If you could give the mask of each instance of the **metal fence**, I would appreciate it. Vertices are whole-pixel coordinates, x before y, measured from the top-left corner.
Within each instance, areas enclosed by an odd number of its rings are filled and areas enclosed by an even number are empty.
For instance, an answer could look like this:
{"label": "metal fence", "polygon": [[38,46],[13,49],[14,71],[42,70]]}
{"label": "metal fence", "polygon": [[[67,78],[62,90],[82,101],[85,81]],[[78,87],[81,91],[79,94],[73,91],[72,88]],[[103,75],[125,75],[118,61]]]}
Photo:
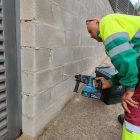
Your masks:
{"label": "metal fence", "polygon": [[138,12],[137,11],[130,1],[131,0],[109,0],[110,3],[112,7],[114,12],[116,13],[119,12],[123,14],[134,15],[138,15]]}

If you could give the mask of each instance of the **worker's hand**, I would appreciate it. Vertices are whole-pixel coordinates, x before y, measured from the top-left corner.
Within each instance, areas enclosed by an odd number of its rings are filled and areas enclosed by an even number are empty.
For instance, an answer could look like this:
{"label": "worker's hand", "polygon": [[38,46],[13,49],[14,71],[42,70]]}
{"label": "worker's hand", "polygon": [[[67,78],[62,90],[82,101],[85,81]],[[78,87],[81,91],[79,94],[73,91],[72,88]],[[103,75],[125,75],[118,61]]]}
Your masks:
{"label": "worker's hand", "polygon": [[128,104],[133,107],[138,108],[139,103],[134,101],[134,99],[133,101],[131,97],[135,94],[134,93],[133,91],[125,91],[125,92],[122,97],[121,104],[123,108],[126,112],[130,113],[132,112],[128,109],[127,104]]}
{"label": "worker's hand", "polygon": [[101,80],[102,85],[102,89],[110,88],[110,85],[108,81],[103,77],[99,77],[95,79],[95,85],[96,89],[98,87],[98,83],[96,82],[97,80]]}

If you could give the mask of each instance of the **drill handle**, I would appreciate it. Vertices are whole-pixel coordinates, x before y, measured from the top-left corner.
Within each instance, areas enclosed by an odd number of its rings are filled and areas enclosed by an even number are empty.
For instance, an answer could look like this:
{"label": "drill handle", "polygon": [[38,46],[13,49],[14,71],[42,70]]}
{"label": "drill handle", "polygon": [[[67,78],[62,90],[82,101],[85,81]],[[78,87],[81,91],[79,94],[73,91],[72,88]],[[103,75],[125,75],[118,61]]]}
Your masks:
{"label": "drill handle", "polygon": [[77,81],[75,87],[74,92],[78,93],[77,92],[77,89],[78,91],[80,81]]}
{"label": "drill handle", "polygon": [[102,87],[101,80],[98,80],[96,81],[98,84],[97,90],[100,90]]}

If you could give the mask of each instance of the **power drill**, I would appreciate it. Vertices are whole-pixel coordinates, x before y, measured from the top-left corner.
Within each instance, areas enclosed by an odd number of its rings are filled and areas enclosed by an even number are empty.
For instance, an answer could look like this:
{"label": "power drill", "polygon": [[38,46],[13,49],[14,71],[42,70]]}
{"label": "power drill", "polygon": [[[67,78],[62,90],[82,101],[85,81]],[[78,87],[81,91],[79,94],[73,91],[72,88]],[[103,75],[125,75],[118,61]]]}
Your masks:
{"label": "power drill", "polygon": [[97,89],[93,87],[93,79],[94,81],[96,77],[84,75],[78,74],[80,75],[75,75],[76,81],[77,81],[75,87],[74,92],[78,92],[77,91],[79,87],[79,83],[81,82],[85,84],[86,84],[86,85],[81,94],[83,96],[91,98],[101,99],[102,98],[101,89],[102,85],[101,84],[101,80],[97,80],[96,82],[98,83],[98,88]]}

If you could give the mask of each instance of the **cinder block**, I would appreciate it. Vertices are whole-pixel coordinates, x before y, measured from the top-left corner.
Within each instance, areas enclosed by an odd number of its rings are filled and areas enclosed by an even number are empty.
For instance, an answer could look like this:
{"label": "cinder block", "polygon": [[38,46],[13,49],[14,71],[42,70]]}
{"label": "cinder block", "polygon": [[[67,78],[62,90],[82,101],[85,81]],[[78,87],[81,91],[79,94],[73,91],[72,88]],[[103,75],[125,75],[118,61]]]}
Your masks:
{"label": "cinder block", "polygon": [[35,16],[36,19],[47,23],[50,24],[52,23],[52,4],[47,0],[35,0],[36,2],[36,8],[35,6],[36,10],[35,8],[36,12],[36,18]]}
{"label": "cinder block", "polygon": [[33,97],[32,96],[28,96],[24,95],[25,96],[23,100],[22,98],[22,112],[23,114],[28,116],[30,117],[34,117],[36,116],[44,110],[49,107],[50,103],[50,90],[49,90],[45,92]]}
{"label": "cinder block", "polygon": [[20,19],[23,20],[31,20],[35,18],[35,0],[20,0]]}
{"label": "cinder block", "polygon": [[71,79],[68,79],[64,81],[59,84],[55,85],[52,89],[52,94],[51,95],[52,99],[52,103],[53,103],[63,96],[67,93],[70,92],[71,88]]}
{"label": "cinder block", "polygon": [[66,41],[65,39],[66,43],[66,46],[70,46],[71,47],[76,46],[80,46],[81,34],[70,31],[66,30],[68,31],[65,31]]}
{"label": "cinder block", "polygon": [[84,47],[76,47],[78,48],[73,48],[73,56],[72,61],[74,61],[82,59],[85,57],[85,52],[86,48]]}
{"label": "cinder block", "polygon": [[66,104],[73,98],[76,93],[74,92],[70,92],[70,93],[63,97],[62,100],[62,108],[65,107]]}
{"label": "cinder block", "polygon": [[80,46],[87,46],[88,48],[89,44],[90,36],[84,35],[81,34],[81,39]]}
{"label": "cinder block", "polygon": [[65,63],[71,62],[72,56],[72,48],[54,48],[52,51],[52,60],[53,58],[52,63],[53,66],[57,66],[61,65]]}
{"label": "cinder block", "polygon": [[33,20],[33,19],[42,21],[47,23],[50,24],[52,23],[52,5],[49,1],[45,0],[20,0],[21,4],[20,2],[21,8],[21,19],[24,20]]}
{"label": "cinder block", "polygon": [[65,35],[64,30],[63,30],[56,28],[50,27],[52,26],[43,25],[36,23],[21,23],[21,46],[25,46],[38,47],[58,47],[62,46],[61,47],[65,46]]}
{"label": "cinder block", "polygon": [[93,64],[94,66],[94,60],[91,56],[89,59],[89,63],[88,61],[89,65],[90,68]]}
{"label": "cinder block", "polygon": [[54,32],[54,28],[51,27],[46,25],[36,24],[35,37],[36,41],[34,42],[36,42],[35,46],[44,47],[50,47],[50,42],[51,36],[52,38],[54,34],[53,30]]}
{"label": "cinder block", "polygon": [[97,46],[97,41],[89,36],[89,46]]}
{"label": "cinder block", "polygon": [[91,0],[89,0],[88,5],[88,9],[94,13],[95,14],[97,14],[97,3],[96,5],[95,1]]}
{"label": "cinder block", "polygon": [[67,1],[66,4],[66,9],[75,15],[79,17],[81,16],[81,9],[83,6],[80,2],[76,0],[71,1],[69,0],[65,0]]}
{"label": "cinder block", "polygon": [[82,71],[86,69],[86,67],[87,69],[89,65],[88,60],[90,59],[86,59],[79,61],[79,71]]}
{"label": "cinder block", "polygon": [[106,8],[102,0],[99,0],[100,4],[99,2],[100,5],[98,5],[100,9],[100,12],[101,10],[103,14],[104,13],[106,12]]}
{"label": "cinder block", "polygon": [[35,61],[35,50],[31,49],[21,49],[21,69],[23,70],[34,71],[35,69],[34,63]]}
{"label": "cinder block", "polygon": [[37,71],[46,69],[50,68],[50,59],[49,61],[50,55],[50,49],[21,49],[21,68],[22,70],[33,71]]}
{"label": "cinder block", "polygon": [[81,18],[87,20],[87,19],[91,19],[92,17],[91,18],[91,13],[88,9],[83,6],[81,9]]}
{"label": "cinder block", "polygon": [[96,47],[87,47],[85,51],[85,59],[87,57],[91,57],[92,55],[92,57],[97,54],[93,53],[95,52]]}
{"label": "cinder block", "polygon": [[36,43],[35,38],[35,23],[21,23],[21,46],[35,46],[35,41]]}
{"label": "cinder block", "polygon": [[77,17],[74,17],[74,31],[75,31],[82,33],[86,33],[84,32],[88,29],[87,28],[85,21]]}
{"label": "cinder block", "polygon": [[35,74],[31,73],[28,73],[22,72],[22,92],[27,93],[34,93],[35,89],[35,83],[34,82],[35,78]]}
{"label": "cinder block", "polygon": [[80,1],[86,6],[84,7],[88,7],[88,3],[92,0],[78,0]]}
{"label": "cinder block", "polygon": [[75,29],[74,28],[74,16],[71,14],[58,7],[54,5],[53,6],[53,24],[56,26],[64,28],[71,30]]}
{"label": "cinder block", "polygon": [[71,90],[74,90],[76,84],[75,77],[76,76],[72,77],[71,78]]}
{"label": "cinder block", "polygon": [[94,0],[96,4],[100,7],[101,3],[102,3],[102,0]]}
{"label": "cinder block", "polygon": [[67,0],[64,1],[60,0],[51,0],[60,6],[64,8],[66,8],[66,6]]}
{"label": "cinder block", "polygon": [[65,40],[65,31],[57,28],[52,28],[51,32],[49,33],[51,34],[49,40],[49,47],[65,47],[66,46],[65,43],[66,45]]}
{"label": "cinder block", "polygon": [[71,64],[64,65],[64,71],[63,78],[64,80],[72,76],[73,76],[79,72],[78,66],[78,62],[74,62],[76,63],[69,63]]}
{"label": "cinder block", "polygon": [[36,74],[35,84],[36,86],[35,94],[39,93],[47,89],[60,82],[61,82],[63,77],[62,78],[63,71],[63,67],[59,67],[55,68],[51,70],[41,72]]}
{"label": "cinder block", "polygon": [[23,72],[22,77],[22,92],[30,94],[37,94],[45,90],[62,81],[63,77],[63,67],[58,67],[56,68],[55,68],[51,70],[42,71],[34,74],[31,73],[27,73],[29,74]]}

